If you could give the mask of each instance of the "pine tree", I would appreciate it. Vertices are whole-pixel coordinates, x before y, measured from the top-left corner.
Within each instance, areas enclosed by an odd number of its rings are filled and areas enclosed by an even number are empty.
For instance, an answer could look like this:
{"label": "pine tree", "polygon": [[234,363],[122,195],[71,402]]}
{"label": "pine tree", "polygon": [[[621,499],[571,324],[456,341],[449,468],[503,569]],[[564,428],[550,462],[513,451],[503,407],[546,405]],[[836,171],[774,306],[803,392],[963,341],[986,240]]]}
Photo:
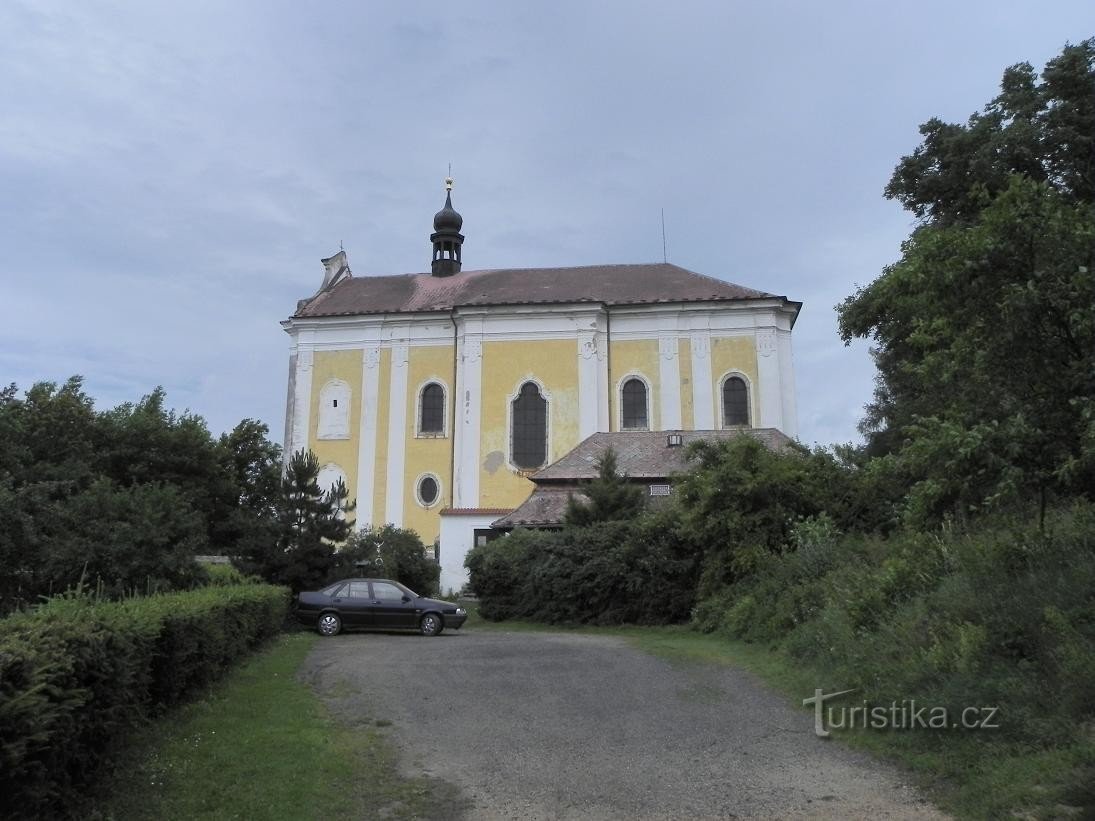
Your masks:
{"label": "pine tree", "polygon": [[572,494],[568,499],[565,521],[568,526],[584,527],[599,522],[632,519],[643,510],[643,497],[641,488],[629,482],[627,477],[618,473],[618,461],[615,453],[610,447],[597,460],[599,477],[582,487],[582,494],[589,502],[583,502]]}

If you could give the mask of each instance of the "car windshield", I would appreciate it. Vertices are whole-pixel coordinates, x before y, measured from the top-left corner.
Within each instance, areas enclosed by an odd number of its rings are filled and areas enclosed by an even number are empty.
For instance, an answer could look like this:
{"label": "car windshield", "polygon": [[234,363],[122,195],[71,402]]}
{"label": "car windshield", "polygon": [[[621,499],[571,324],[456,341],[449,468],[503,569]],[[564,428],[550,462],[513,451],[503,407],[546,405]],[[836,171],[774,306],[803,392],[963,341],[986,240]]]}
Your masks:
{"label": "car windshield", "polygon": [[393,581],[394,584],[401,589],[406,593],[413,598],[419,598],[418,594],[411,590],[403,584]]}

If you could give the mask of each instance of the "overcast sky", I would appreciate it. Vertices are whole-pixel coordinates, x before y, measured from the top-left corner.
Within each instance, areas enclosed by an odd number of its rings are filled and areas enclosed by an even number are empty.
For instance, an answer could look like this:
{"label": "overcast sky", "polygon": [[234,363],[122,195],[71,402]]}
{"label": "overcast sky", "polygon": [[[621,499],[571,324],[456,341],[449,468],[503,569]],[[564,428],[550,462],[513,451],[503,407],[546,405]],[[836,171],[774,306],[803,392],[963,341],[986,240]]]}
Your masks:
{"label": "overcast sky", "polygon": [[345,244],[355,276],[428,271],[432,215],[443,203],[442,180],[451,161],[457,183],[453,201],[464,217],[466,269],[657,261],[663,256],[659,211],[664,208],[671,263],[805,302],[793,337],[801,437],[807,443],[852,441],[875,375],[865,343],[846,348],[837,337],[833,306],[896,259],[912,218],[881,194],[895,163],[918,144],[917,125],[933,116],[961,121],[995,95],[1004,67],[1025,60],[1040,68],[1064,46],[1095,34],[1092,2],[747,3],[733,2],[370,3],[232,2],[3,2],[0,9],[0,382],[30,383],[81,374],[100,408],[136,399],[163,384],[171,406],[202,414],[217,433],[250,416],[265,421],[281,441],[289,340],[278,325],[322,280],[320,260]]}

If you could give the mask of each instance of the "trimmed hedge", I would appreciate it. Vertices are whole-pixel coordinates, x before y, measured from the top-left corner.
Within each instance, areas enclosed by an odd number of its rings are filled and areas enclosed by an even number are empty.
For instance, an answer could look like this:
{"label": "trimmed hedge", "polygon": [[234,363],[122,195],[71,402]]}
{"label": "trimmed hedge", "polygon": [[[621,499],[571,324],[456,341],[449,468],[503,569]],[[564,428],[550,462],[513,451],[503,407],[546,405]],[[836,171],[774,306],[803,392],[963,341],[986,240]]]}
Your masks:
{"label": "trimmed hedge", "polygon": [[55,599],[35,611],[17,614],[0,621],[0,817],[26,817],[79,814],[84,789],[110,757],[114,744],[133,728],[219,677],[234,662],[281,629],[289,601],[287,589],[266,585],[241,585],[216,587],[110,602],[97,602],[85,597]]}

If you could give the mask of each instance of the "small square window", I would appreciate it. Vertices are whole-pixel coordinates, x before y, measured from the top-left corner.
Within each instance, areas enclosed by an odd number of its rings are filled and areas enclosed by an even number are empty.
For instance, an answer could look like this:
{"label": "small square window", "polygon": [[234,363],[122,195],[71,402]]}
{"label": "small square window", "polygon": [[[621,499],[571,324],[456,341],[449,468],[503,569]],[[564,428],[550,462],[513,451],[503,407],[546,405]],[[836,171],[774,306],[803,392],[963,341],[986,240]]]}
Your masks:
{"label": "small square window", "polygon": [[337,408],[338,406],[338,401],[337,399],[333,399],[332,402],[332,406]]}

